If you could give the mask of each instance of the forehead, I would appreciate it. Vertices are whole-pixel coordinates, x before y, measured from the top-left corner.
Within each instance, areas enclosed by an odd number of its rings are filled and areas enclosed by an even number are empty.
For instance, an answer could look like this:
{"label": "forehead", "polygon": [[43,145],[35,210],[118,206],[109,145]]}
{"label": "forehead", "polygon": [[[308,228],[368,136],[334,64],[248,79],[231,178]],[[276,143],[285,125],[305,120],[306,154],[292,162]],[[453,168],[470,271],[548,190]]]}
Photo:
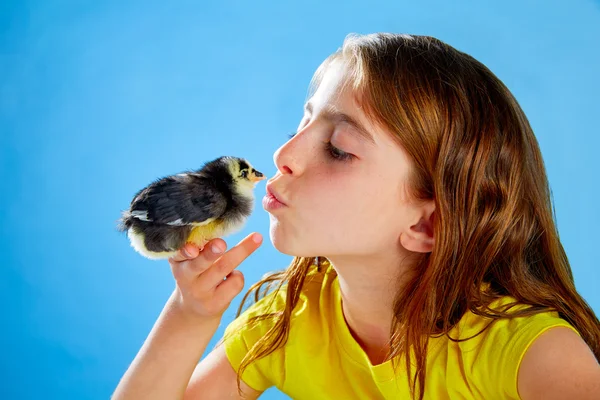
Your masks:
{"label": "forehead", "polygon": [[314,93],[305,105],[305,110],[309,102],[314,113],[330,110],[335,110],[339,113],[346,114],[355,120],[371,134],[376,140],[379,132],[385,130],[380,124],[368,117],[364,111],[362,102],[359,93],[352,89],[352,79],[349,73],[347,65],[342,60],[334,60],[328,65],[323,74],[321,80]]}
{"label": "forehead", "polygon": [[377,121],[369,118],[363,110],[363,104],[358,93],[353,91],[347,67],[343,61],[336,60],[328,66],[316,91],[309,101],[313,104],[315,113],[322,109],[332,106],[344,113],[349,115],[360,122],[362,126],[370,132],[376,144],[377,163],[382,163],[389,167],[399,165],[398,171],[405,172],[405,167],[409,164],[408,157],[396,134]]}
{"label": "forehead", "polygon": [[327,67],[323,74],[321,81],[312,97],[313,101],[323,105],[327,104],[336,105],[340,108],[344,107],[344,111],[352,111],[360,107],[356,94],[352,92],[352,89],[348,86],[349,82],[349,78],[347,66],[341,60],[334,60]]}

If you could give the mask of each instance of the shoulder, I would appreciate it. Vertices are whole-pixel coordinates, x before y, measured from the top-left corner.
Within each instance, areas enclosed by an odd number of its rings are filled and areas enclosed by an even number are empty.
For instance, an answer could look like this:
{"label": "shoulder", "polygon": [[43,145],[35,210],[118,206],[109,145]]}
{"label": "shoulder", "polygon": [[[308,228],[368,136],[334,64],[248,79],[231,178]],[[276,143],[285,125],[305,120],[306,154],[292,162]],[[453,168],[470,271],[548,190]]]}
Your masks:
{"label": "shoulder", "polygon": [[[540,370],[532,371],[538,364],[548,362],[544,358],[540,358],[539,352],[545,353],[542,357],[555,357],[558,351],[562,352],[562,357],[575,357],[564,347],[554,351],[550,348],[564,346],[562,341],[567,337],[572,346],[579,347],[580,355],[586,351],[593,358],[591,352],[574,327],[567,321],[561,318],[557,312],[547,311],[525,316],[498,319],[493,321],[489,318],[468,311],[456,327],[461,340],[468,339],[458,345],[472,384],[491,397],[498,397],[500,393],[507,398],[522,399],[553,398],[549,396],[541,396],[535,391],[540,388],[531,386],[533,381],[543,385],[539,379],[540,375],[535,375]],[[515,299],[509,295],[490,303],[489,308],[495,310],[504,310],[512,313],[529,307],[528,305],[517,303],[507,310],[505,306],[515,303]],[[533,397],[526,397],[529,389],[536,393]],[[519,396],[524,389],[525,397]],[[491,382],[489,376],[496,376]],[[552,379],[557,380],[556,375]]]}
{"label": "shoulder", "polygon": [[518,389],[521,399],[525,400],[542,398],[547,399],[600,399],[600,367],[589,347],[577,333],[568,327],[559,326],[548,329],[532,342],[522,359],[518,375]]}

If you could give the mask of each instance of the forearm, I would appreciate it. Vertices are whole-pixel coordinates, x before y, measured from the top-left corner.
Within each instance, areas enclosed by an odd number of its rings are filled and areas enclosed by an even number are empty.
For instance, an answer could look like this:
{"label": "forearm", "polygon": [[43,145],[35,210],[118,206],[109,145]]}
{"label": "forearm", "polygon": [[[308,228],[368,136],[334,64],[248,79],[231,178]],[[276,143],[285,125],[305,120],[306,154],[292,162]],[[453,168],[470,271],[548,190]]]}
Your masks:
{"label": "forearm", "polygon": [[174,293],[169,299],[140,350],[119,383],[111,399],[117,400],[136,399],[153,400],[151,399],[178,399],[182,398],[195,367],[217,329],[220,320],[203,321],[185,316],[176,306]]}

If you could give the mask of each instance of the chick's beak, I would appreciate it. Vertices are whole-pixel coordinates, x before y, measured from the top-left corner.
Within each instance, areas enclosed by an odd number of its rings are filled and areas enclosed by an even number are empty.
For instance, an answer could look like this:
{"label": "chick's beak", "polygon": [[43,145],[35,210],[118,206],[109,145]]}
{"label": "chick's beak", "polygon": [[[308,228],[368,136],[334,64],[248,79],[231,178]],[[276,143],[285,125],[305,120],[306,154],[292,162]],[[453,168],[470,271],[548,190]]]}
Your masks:
{"label": "chick's beak", "polygon": [[260,172],[256,170],[254,170],[249,179],[251,181],[256,183],[257,182],[266,179],[266,176]]}

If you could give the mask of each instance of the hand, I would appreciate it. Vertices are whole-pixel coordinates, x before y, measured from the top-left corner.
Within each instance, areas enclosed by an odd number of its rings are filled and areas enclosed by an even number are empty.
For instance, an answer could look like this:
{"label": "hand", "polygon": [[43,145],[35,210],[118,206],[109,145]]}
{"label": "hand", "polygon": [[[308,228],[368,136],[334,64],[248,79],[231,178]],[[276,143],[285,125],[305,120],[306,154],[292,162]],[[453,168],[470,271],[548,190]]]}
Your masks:
{"label": "hand", "polygon": [[[241,292],[244,286],[244,277],[242,273],[235,269],[252,253],[262,244],[262,235],[255,233],[245,238],[229,251],[225,252],[227,246],[224,240],[219,238],[210,240],[201,251],[195,245],[188,243],[174,256],[168,259],[174,277],[176,281],[176,295],[178,306],[188,313],[206,319],[220,319],[235,296]],[[216,246],[221,251],[216,253],[211,250]],[[253,240],[254,235],[258,237],[258,243]]]}

